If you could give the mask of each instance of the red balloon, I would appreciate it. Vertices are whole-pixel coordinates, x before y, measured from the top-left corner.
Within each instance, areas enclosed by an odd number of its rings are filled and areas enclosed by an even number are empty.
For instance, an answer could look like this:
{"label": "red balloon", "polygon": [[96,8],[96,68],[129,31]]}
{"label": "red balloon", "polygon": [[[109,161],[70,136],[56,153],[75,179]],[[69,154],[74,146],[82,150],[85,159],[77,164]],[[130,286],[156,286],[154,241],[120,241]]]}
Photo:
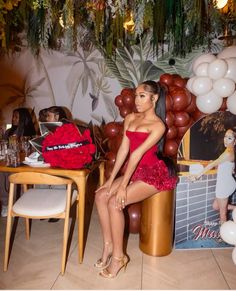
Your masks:
{"label": "red balloon", "polygon": [[115,97],[115,103],[117,107],[119,107],[123,106],[122,96],[120,95],[119,95]]}
{"label": "red balloon", "polygon": [[124,94],[126,95],[122,95],[122,99],[124,107],[128,107],[132,109],[133,109],[133,108],[135,105],[135,100],[134,102],[135,98],[133,93],[132,95],[130,94]]}
{"label": "red balloon", "polygon": [[173,108],[173,101],[171,95],[167,94],[166,96],[165,103],[166,107],[166,111],[172,110]]}
{"label": "red balloon", "polygon": [[129,217],[129,232],[132,233],[139,233],[140,229],[141,210],[141,203],[139,202],[140,203],[135,203],[128,206],[127,209]]}
{"label": "red balloon", "polygon": [[190,117],[188,113],[183,111],[178,111],[180,112],[176,112],[175,115],[175,123],[174,121],[175,126],[179,127],[180,126],[185,126],[189,123]]}
{"label": "red balloon", "polygon": [[126,115],[132,112],[132,110],[131,109],[124,106],[122,106],[119,108],[120,114],[124,119]]}
{"label": "red balloon", "polygon": [[175,126],[171,126],[173,127],[168,128],[168,130],[166,134],[166,139],[175,139],[177,137],[178,133],[178,131],[176,127]]}
{"label": "red balloon", "polygon": [[220,111],[226,111],[227,107],[227,97],[222,99],[224,100],[223,101],[221,106],[219,110]]}
{"label": "red balloon", "polygon": [[185,110],[186,107],[190,104],[191,100],[191,96],[190,92],[186,89],[185,88],[181,88],[177,87],[179,88],[171,92],[172,97],[173,101],[173,105],[174,111],[180,111]]}
{"label": "red balloon", "polygon": [[191,101],[187,108],[185,110],[186,112],[191,113],[195,111],[197,107],[196,104],[196,96],[192,94],[191,95]]}
{"label": "red balloon", "polygon": [[179,76],[177,77],[175,77],[173,82],[174,84],[175,85],[182,88],[185,88],[187,81],[181,77]]}
{"label": "red balloon", "polygon": [[168,127],[169,129],[172,125],[173,126],[175,120],[175,116],[173,112],[172,111],[168,111],[166,114],[166,118],[165,120]]}
{"label": "red balloon", "polygon": [[116,136],[120,133],[120,125],[116,122],[111,122],[107,123],[104,127],[104,135],[109,138],[112,138]]}
{"label": "red balloon", "polygon": [[163,83],[167,84],[168,85],[172,85],[173,83],[173,76],[171,74],[165,73],[167,74],[162,74],[160,77],[160,82]]}
{"label": "red balloon", "polygon": [[177,155],[178,150],[178,146],[177,142],[173,139],[170,139],[166,140],[164,147],[164,152],[166,156],[170,156],[173,157]]}

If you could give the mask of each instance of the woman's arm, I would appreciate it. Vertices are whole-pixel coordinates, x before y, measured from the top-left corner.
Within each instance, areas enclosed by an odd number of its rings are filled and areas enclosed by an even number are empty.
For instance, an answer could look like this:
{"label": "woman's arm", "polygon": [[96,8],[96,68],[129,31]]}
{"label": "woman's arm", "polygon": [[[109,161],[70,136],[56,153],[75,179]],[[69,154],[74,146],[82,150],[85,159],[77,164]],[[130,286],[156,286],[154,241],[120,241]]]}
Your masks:
{"label": "woman's arm", "polygon": [[193,181],[198,179],[204,174],[213,168],[226,161],[230,161],[231,159],[231,155],[228,151],[224,151],[218,158],[210,163],[205,167],[203,169],[199,174],[193,176],[191,179]]}
{"label": "woman's arm", "polygon": [[104,185],[98,188],[97,191],[98,191],[103,188],[108,188],[108,194],[111,186],[118,173],[124,162],[129,152],[129,140],[126,135],[126,131],[128,127],[130,121],[134,118],[134,114],[132,113],[128,115],[127,115],[124,120],[124,131],[122,141],[117,153],[115,163],[110,176],[109,178]]}

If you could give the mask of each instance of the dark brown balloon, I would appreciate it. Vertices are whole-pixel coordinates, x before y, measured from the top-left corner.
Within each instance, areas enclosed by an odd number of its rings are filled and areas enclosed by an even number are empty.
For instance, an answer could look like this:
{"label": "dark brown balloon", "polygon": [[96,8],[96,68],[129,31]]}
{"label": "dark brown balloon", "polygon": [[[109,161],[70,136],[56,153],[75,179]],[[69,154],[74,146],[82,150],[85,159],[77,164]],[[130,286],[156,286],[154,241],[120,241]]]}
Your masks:
{"label": "dark brown balloon", "polygon": [[185,110],[186,112],[190,113],[194,112],[197,108],[196,103],[196,96],[192,94],[191,95],[191,101],[190,103]]}
{"label": "dark brown balloon", "polygon": [[133,109],[133,108],[135,105],[135,100],[134,102],[135,98],[133,93],[133,95],[124,94],[126,95],[122,95],[122,100],[124,107],[129,107],[127,108]]}
{"label": "dark brown balloon", "polygon": [[174,78],[173,83],[175,85],[182,88],[185,88],[187,81],[186,80],[179,76],[178,76]]}
{"label": "dark brown balloon", "polygon": [[115,97],[115,103],[117,107],[120,107],[124,105],[122,100],[122,96],[120,95],[119,95]]}
{"label": "dark brown balloon", "polygon": [[186,126],[189,123],[190,117],[188,113],[183,111],[178,111],[180,112],[176,112],[175,115],[175,120],[174,125],[178,127]]}
{"label": "dark brown balloon", "polygon": [[165,155],[173,157],[177,155],[178,150],[178,146],[177,142],[173,139],[169,139],[167,140],[166,141],[164,147],[164,153]]}
{"label": "dark brown balloon", "polygon": [[120,134],[116,136],[115,137],[108,140],[108,147],[110,151],[116,154],[120,146],[123,136],[124,135]]}
{"label": "dark brown balloon", "polygon": [[162,74],[160,77],[160,82],[163,83],[167,84],[168,85],[172,85],[173,83],[173,76],[171,74],[165,73],[167,74]]}
{"label": "dark brown balloon", "polygon": [[171,95],[167,94],[166,96],[165,103],[166,107],[166,111],[174,110],[173,109],[173,101]]}
{"label": "dark brown balloon", "polygon": [[168,130],[166,134],[166,139],[175,139],[177,137],[178,133],[178,131],[176,127],[175,126],[171,126],[173,127],[168,128]]}
{"label": "dark brown balloon", "polygon": [[116,136],[120,133],[120,126],[116,123],[118,122],[111,122],[107,123],[104,127],[104,135],[109,138],[112,138]]}
{"label": "dark brown balloon", "polygon": [[132,204],[127,207],[129,209],[127,209],[129,217],[129,232],[132,233],[139,233],[140,229],[141,210],[141,203],[136,203]]}
{"label": "dark brown balloon", "polygon": [[179,88],[171,92],[172,97],[173,101],[173,107],[174,111],[181,111],[186,109],[184,108],[187,108],[191,101],[191,96],[190,92],[186,89],[185,88],[181,88],[177,87]]}
{"label": "dark brown balloon", "polygon": [[191,115],[195,122],[196,121],[197,121],[207,115],[207,114],[202,113],[199,109],[196,109]]}
{"label": "dark brown balloon", "polygon": [[126,115],[132,112],[133,111],[129,108],[124,106],[122,106],[119,108],[120,114],[124,119]]}
{"label": "dark brown balloon", "polygon": [[221,106],[219,110],[220,111],[226,111],[227,107],[227,97],[222,99],[224,100],[223,101]]}
{"label": "dark brown balloon", "polygon": [[115,153],[110,151],[111,152],[107,152],[105,155],[105,159],[106,159],[108,163],[113,164],[115,163],[116,158],[116,154]]}
{"label": "dark brown balloon", "polygon": [[165,121],[166,119],[166,123],[169,129],[171,127],[174,125],[175,117],[174,113],[172,111],[168,111],[166,114],[166,118]]}
{"label": "dark brown balloon", "polygon": [[189,122],[186,126],[179,127],[177,128],[178,134],[178,138],[182,138],[184,135],[192,125],[193,124],[193,120],[191,118]]}

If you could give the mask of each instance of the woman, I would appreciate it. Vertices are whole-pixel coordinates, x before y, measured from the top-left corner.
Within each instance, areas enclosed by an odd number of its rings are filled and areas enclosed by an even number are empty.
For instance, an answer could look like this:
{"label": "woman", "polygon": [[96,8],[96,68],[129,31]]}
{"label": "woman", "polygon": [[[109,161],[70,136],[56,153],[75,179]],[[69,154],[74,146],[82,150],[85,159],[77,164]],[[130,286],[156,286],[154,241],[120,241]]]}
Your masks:
{"label": "woman", "polygon": [[[5,132],[4,139],[8,140],[10,137],[14,136],[18,139],[24,136],[29,137],[33,137],[36,133],[30,112],[27,108],[18,108],[13,111],[12,118],[12,126]],[[0,175],[0,201],[2,206],[1,215],[2,217],[6,217],[7,215],[8,196],[9,188],[9,184],[8,179],[9,173],[1,172]]]}
{"label": "woman", "polygon": [[[157,150],[156,144],[161,141],[166,128],[164,124],[165,102],[165,94],[159,84],[153,81],[146,81],[139,85],[136,90],[135,102],[137,113],[132,113],[127,116],[124,121],[124,135],[119,149],[117,155],[114,167],[110,177],[103,186],[99,188],[96,192],[95,200],[101,225],[104,243],[102,257],[95,263],[95,267],[103,269],[99,274],[103,277],[108,278],[114,278],[122,268],[126,266],[128,262],[128,258],[123,251],[124,218],[123,209],[128,205],[145,199],[162,190],[172,189],[176,186],[177,178],[175,174],[170,174],[166,165],[163,160],[159,159],[156,154]],[[129,153],[129,157],[124,175],[116,179],[115,178]],[[154,112],[157,104],[157,111],[162,112],[159,116]]]}
{"label": "woman", "polygon": [[58,106],[52,106],[47,109],[47,114],[46,121],[49,122],[53,122],[62,121],[63,119],[67,119],[66,113],[64,109],[62,107]]}
{"label": "woman", "polygon": [[14,135],[18,138],[23,136],[27,136],[31,137],[35,135],[36,133],[35,129],[30,112],[29,111],[27,108],[18,108],[14,110],[12,116],[12,126],[5,132],[4,139],[9,139],[9,137]]}
{"label": "woman", "polygon": [[235,168],[235,162],[236,140],[236,133],[232,129],[228,129],[225,134],[224,139],[224,143],[225,149],[223,153],[215,160],[207,165],[198,175],[192,176],[189,178],[193,181],[198,180],[201,176],[214,167],[217,167],[217,174],[216,187],[215,194],[216,192],[216,197],[213,203],[213,207],[215,210],[219,210],[220,218],[220,223],[226,222],[227,218],[227,210],[233,210],[236,206],[234,205],[228,204],[228,200],[230,195],[235,191],[236,187],[236,181],[233,176]]}

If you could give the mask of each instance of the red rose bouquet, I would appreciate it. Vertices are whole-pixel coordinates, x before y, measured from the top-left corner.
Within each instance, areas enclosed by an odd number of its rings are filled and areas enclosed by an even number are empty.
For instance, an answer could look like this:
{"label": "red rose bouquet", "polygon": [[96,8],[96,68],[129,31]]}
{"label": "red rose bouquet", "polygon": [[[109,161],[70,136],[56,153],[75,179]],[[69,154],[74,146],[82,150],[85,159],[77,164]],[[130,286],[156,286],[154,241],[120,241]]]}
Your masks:
{"label": "red rose bouquet", "polygon": [[87,129],[81,134],[79,130],[75,124],[69,123],[70,124],[65,124],[57,128],[54,133],[49,133],[45,138],[42,145],[42,154],[44,159],[46,163],[50,163],[52,167],[58,167],[70,169],[77,169],[85,167],[88,164],[92,162],[93,156],[96,150],[95,146],[92,142],[89,129]]}

